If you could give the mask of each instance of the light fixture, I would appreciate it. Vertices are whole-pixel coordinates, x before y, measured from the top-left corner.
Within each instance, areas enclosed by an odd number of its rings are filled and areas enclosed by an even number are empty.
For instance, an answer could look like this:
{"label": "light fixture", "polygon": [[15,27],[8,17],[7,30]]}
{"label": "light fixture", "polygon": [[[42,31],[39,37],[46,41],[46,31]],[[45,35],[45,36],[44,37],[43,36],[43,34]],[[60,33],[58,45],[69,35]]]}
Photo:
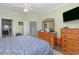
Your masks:
{"label": "light fixture", "polygon": [[24,12],[28,12],[29,10],[26,8],[24,8]]}
{"label": "light fixture", "polygon": [[28,4],[24,4],[24,12],[29,12],[31,8],[32,7]]}

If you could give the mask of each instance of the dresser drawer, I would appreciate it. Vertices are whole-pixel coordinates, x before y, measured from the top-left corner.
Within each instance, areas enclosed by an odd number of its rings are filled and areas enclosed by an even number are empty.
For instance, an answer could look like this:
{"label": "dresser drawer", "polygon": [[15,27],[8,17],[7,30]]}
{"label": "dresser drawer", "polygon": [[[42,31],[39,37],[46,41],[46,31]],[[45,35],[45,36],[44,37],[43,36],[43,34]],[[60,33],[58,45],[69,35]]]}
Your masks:
{"label": "dresser drawer", "polygon": [[79,41],[75,40],[66,40],[68,41],[64,40],[66,42],[64,43],[70,46],[72,46],[79,47]]}
{"label": "dresser drawer", "polygon": [[73,29],[69,31],[71,31],[71,33],[78,34],[79,33],[79,29],[74,29],[76,30]]}
{"label": "dresser drawer", "polygon": [[70,38],[75,38],[79,39],[79,33],[75,34],[71,34],[73,33],[70,34],[66,34],[70,36]]}
{"label": "dresser drawer", "polygon": [[62,34],[62,38],[65,39],[63,38],[71,39],[75,39],[79,40],[79,34]]}
{"label": "dresser drawer", "polygon": [[75,54],[79,54],[79,48],[77,47],[69,47],[66,49],[70,50]]}
{"label": "dresser drawer", "polygon": [[63,39],[66,38],[68,39],[73,37],[72,34],[62,34],[62,37]]}
{"label": "dresser drawer", "polygon": [[79,29],[62,29],[62,33],[71,33],[75,34],[79,33]]}
{"label": "dresser drawer", "polygon": [[66,48],[67,49],[71,51],[78,52],[79,52],[79,47],[69,46],[62,46],[62,49]]}
{"label": "dresser drawer", "polygon": [[68,29],[62,29],[62,33],[70,33],[72,32]]}
{"label": "dresser drawer", "polygon": [[68,55],[74,55],[75,53],[75,52],[65,48],[64,50],[63,48],[61,52]]}
{"label": "dresser drawer", "polygon": [[79,48],[79,43],[77,43],[66,41],[68,42],[62,42],[62,46],[66,46],[67,48],[67,46],[77,48],[75,47]]}
{"label": "dresser drawer", "polygon": [[62,42],[70,42],[75,43],[79,43],[79,39],[73,39],[75,38],[71,39],[72,38],[69,39],[66,38],[62,39]]}

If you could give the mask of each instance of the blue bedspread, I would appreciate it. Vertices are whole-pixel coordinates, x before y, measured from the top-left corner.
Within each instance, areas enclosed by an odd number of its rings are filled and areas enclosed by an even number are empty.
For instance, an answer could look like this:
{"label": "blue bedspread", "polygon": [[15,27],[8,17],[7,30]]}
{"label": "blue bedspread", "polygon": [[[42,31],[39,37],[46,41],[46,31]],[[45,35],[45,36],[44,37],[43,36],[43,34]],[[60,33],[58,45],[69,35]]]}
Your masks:
{"label": "blue bedspread", "polygon": [[47,42],[37,38],[29,36],[18,36],[14,37],[4,38],[0,39],[0,55],[48,55],[52,54],[52,49],[48,43]]}

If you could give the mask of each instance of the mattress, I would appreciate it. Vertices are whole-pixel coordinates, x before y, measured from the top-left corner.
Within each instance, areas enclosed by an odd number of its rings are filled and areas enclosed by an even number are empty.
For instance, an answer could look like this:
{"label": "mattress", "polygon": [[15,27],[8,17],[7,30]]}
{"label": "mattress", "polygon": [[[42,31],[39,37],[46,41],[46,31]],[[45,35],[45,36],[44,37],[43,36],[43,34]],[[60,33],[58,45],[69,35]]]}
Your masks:
{"label": "mattress", "polygon": [[0,55],[51,55],[52,53],[52,49],[48,42],[45,41],[34,37],[28,36],[17,36],[15,37],[1,38],[0,41]]}

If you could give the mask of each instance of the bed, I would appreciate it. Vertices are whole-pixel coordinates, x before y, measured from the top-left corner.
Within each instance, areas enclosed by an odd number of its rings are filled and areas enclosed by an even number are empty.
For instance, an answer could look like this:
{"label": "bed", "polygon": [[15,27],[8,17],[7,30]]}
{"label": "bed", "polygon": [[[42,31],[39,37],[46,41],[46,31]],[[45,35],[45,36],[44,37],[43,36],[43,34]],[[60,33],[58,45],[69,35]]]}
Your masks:
{"label": "bed", "polygon": [[45,41],[34,37],[28,36],[17,36],[15,37],[1,38],[0,41],[0,55],[51,55],[52,53],[52,49],[49,44]]}

